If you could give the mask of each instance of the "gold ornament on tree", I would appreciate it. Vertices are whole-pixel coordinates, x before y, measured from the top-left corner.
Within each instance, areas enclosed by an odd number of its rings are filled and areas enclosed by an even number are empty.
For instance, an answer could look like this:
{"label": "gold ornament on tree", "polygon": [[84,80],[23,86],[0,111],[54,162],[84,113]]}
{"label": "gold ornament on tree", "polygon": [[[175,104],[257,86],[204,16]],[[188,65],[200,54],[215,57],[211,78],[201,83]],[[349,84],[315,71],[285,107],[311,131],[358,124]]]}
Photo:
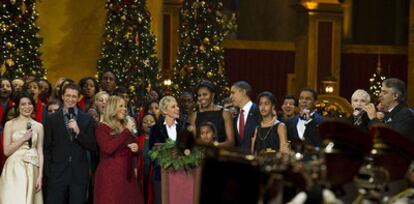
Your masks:
{"label": "gold ornament on tree", "polygon": [[124,21],[128,18],[124,15],[122,17],[121,15],[121,20]]}
{"label": "gold ornament on tree", "polygon": [[209,43],[210,45],[210,41],[208,37],[206,37],[203,39],[203,43],[208,45]]}
{"label": "gold ornament on tree", "polygon": [[213,51],[217,53],[221,50],[219,46],[215,45],[214,47],[213,45]]}
{"label": "gold ornament on tree", "polygon": [[20,5],[21,11],[21,13],[24,14],[25,14],[25,13],[27,9],[25,2],[22,2],[21,7]]}
{"label": "gold ornament on tree", "polygon": [[136,34],[135,37],[135,45],[138,46],[139,46],[140,42],[140,39],[139,34]]}
{"label": "gold ornament on tree", "polygon": [[3,76],[7,69],[5,64],[4,62],[1,66],[0,72],[1,70],[1,76]]}
{"label": "gold ornament on tree", "polygon": [[15,64],[15,63],[12,59],[8,59],[5,61],[7,66],[9,67],[13,67]]}
{"label": "gold ornament on tree", "polygon": [[9,49],[13,47],[13,44],[11,42],[7,42],[6,44],[6,48],[8,48]]}
{"label": "gold ornament on tree", "polygon": [[208,73],[207,71],[207,76],[208,78],[212,78],[213,76],[213,74],[210,70]]}
{"label": "gold ornament on tree", "polygon": [[199,46],[199,51],[200,49],[201,53],[205,53],[206,51],[206,47],[204,45],[200,45],[202,46]]}

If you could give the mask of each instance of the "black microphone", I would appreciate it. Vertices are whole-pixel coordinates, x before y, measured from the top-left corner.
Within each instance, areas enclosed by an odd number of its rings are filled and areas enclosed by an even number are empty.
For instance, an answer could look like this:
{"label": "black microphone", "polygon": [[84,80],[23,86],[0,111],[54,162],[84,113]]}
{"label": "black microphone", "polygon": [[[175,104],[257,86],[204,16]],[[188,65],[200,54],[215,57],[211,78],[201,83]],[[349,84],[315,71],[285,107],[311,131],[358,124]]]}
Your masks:
{"label": "black microphone", "polygon": [[[69,115],[69,120],[73,120],[72,119],[76,120],[76,117],[74,108],[73,107],[68,109]],[[73,142],[73,136],[76,135],[75,131],[71,128],[70,127],[71,139]]]}
{"label": "black microphone", "polygon": [[[26,125],[26,129],[27,131],[31,129],[32,125],[30,121],[28,121]],[[28,141],[29,148],[33,147],[32,146],[32,136]]]}

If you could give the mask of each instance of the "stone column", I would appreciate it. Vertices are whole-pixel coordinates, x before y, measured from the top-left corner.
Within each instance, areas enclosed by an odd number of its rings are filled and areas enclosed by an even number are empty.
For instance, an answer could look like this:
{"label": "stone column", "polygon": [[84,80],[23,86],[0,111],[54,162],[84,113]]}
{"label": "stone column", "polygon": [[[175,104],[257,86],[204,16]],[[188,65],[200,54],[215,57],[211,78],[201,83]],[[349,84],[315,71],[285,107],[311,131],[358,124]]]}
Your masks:
{"label": "stone column", "polygon": [[341,43],[342,35],[342,9],[340,3],[336,0],[301,0],[301,9],[302,16],[299,17],[303,27],[298,29],[303,31],[298,37],[296,44],[295,71],[297,86],[296,85],[297,91],[308,86],[318,91],[321,86],[321,81],[329,77],[333,77],[336,79],[338,86],[334,93],[339,95],[340,73]]}

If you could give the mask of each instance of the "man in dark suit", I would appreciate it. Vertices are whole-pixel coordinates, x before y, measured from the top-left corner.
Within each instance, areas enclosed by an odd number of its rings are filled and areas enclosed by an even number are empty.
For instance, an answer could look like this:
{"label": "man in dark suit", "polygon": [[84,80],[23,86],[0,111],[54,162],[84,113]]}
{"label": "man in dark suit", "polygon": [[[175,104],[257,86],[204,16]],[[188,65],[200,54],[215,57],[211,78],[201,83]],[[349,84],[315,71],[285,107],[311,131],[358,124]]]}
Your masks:
{"label": "man in dark suit", "polygon": [[93,118],[76,108],[80,95],[80,87],[76,84],[70,83],[63,88],[62,92],[63,108],[59,111],[49,116],[45,128],[45,174],[47,177],[48,192],[47,194],[46,203],[55,204],[66,203],[77,204],[85,202],[87,185],[89,180],[89,168],[87,156],[87,150],[96,151],[96,143],[94,129],[95,126]]}
{"label": "man in dark suit", "polygon": [[251,144],[251,139],[253,136],[255,129],[260,123],[260,116],[259,111],[257,105],[253,103],[250,99],[250,95],[252,90],[251,86],[245,81],[239,81],[234,83],[231,87],[231,93],[230,98],[232,99],[233,105],[239,109],[239,112],[234,122],[234,127],[236,146],[240,148],[243,152],[250,152]]}
{"label": "man in dark suit", "polygon": [[317,97],[317,93],[313,89],[309,88],[305,88],[300,92],[299,101],[299,107],[300,111],[299,115],[297,115],[289,119],[286,123],[287,127],[288,139],[294,144],[301,141],[305,142],[305,144],[311,145],[315,147],[320,147],[321,141],[319,134],[318,126],[325,118],[321,115],[317,113],[315,108],[315,104]]}
{"label": "man in dark suit", "polygon": [[375,106],[372,104],[367,105],[367,109],[368,117],[373,121],[369,124],[383,123],[400,133],[408,137],[412,140],[414,140],[414,114],[410,110],[406,104],[406,92],[405,83],[398,79],[394,78],[390,78],[383,81],[380,95],[379,96],[380,103],[382,104],[387,112],[386,112],[383,120],[381,121],[376,118],[376,113]]}

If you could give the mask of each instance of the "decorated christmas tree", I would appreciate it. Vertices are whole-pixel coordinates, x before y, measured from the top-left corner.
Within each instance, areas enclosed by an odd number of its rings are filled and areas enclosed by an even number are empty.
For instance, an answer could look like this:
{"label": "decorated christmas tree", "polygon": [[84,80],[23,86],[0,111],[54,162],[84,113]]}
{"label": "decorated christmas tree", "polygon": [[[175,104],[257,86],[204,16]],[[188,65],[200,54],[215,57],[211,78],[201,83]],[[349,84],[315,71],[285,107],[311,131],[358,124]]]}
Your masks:
{"label": "decorated christmas tree", "polygon": [[218,98],[222,99],[228,95],[228,83],[225,76],[224,65],[224,51],[222,45],[227,29],[221,11],[223,5],[222,0],[210,0],[206,1],[194,0],[186,0],[180,12],[180,25],[179,34],[180,42],[174,73],[172,89],[177,94],[183,91],[191,91],[201,80],[206,79],[212,81],[216,86]]}
{"label": "decorated christmas tree", "polygon": [[104,40],[100,58],[98,62],[98,78],[101,78],[102,73],[106,70],[110,70],[115,74],[118,79],[118,84],[128,88],[132,94],[144,94],[141,92],[147,92],[156,87],[159,86],[158,82],[161,76],[157,74],[159,61],[156,54],[155,48],[156,40],[150,29],[150,14],[147,9],[145,0],[107,0],[106,5],[107,17],[104,35]]}
{"label": "decorated christmas tree", "polygon": [[22,77],[30,75],[35,76],[40,78],[45,76],[45,71],[42,67],[42,63],[40,56],[39,48],[42,42],[42,38],[38,35],[39,29],[35,23],[38,16],[36,9],[36,0],[8,0],[4,1],[1,1],[0,6],[0,76],[11,79],[18,77]]}
{"label": "decorated christmas tree", "polygon": [[372,101],[376,101],[376,100],[379,96],[381,91],[382,83],[386,78],[386,77],[382,75],[382,69],[381,64],[380,55],[378,55],[378,58],[376,70],[375,72],[369,80],[370,84],[369,90],[371,98]]}

